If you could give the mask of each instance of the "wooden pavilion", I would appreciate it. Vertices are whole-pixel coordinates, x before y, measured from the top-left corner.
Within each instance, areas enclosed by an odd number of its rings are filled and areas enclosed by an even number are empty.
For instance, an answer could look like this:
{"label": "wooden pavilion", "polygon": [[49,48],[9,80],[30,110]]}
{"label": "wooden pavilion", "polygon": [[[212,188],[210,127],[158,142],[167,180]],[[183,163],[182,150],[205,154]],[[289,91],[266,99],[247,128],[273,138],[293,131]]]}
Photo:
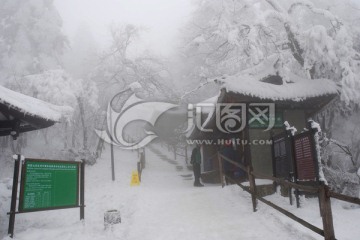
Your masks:
{"label": "wooden pavilion", "polygon": [[[240,104],[242,108],[246,108],[245,113],[247,117],[245,126],[242,131],[234,133],[219,130],[218,120],[224,117],[221,112],[216,110],[216,107],[202,115],[202,130],[195,126],[188,135],[188,138],[194,140],[202,140],[201,148],[202,158],[202,178],[204,182],[219,182],[219,166],[217,156],[217,152],[221,150],[225,145],[231,145],[235,152],[233,154],[234,160],[253,167],[255,171],[269,176],[273,175],[272,153],[271,136],[284,130],[284,122],[286,121],[299,130],[300,132],[307,127],[307,120],[312,118],[317,113],[338,96],[339,92],[338,86],[332,81],[325,79],[310,80],[299,76],[289,72],[281,73],[275,68],[273,64],[269,64],[264,66],[242,72],[238,75],[214,79],[215,82],[221,85],[221,90],[217,97],[213,98],[209,101],[218,105],[231,104]],[[263,113],[266,112],[265,107],[270,105],[274,106],[275,119],[273,119],[274,124],[272,128],[268,129],[269,121]],[[252,113],[259,112],[255,120],[250,118]],[[238,110],[237,116],[243,121],[244,117]]]}

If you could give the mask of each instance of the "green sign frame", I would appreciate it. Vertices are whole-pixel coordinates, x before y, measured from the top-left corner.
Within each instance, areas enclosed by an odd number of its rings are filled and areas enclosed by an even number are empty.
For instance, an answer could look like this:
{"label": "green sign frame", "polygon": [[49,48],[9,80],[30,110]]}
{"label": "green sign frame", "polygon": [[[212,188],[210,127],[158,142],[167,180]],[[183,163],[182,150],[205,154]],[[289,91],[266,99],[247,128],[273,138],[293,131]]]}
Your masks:
{"label": "green sign frame", "polygon": [[[283,128],[284,126],[284,121],[283,112],[281,111],[276,111],[275,114],[274,124],[274,128]],[[264,124],[260,123],[259,121],[255,121],[251,123],[250,124],[248,119],[248,121],[249,127],[253,129],[264,129],[268,128],[269,124],[269,121],[264,120],[266,119],[261,119],[264,121]]]}
{"label": "green sign frame", "polygon": [[19,206],[18,208],[19,212],[29,212],[49,210],[79,207],[79,177],[81,162],[71,161],[43,160],[37,159],[25,159],[22,170],[21,178],[20,191]]}

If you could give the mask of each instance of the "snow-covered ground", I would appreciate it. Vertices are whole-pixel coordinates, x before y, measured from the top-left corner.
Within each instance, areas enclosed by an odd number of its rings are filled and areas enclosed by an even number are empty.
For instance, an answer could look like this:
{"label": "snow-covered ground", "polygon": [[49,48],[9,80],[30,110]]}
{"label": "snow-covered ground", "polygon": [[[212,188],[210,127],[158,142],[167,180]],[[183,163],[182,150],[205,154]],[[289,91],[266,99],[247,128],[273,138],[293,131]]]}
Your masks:
{"label": "snow-covered ground", "polygon": [[[171,156],[162,148],[155,146],[158,150],[163,151],[165,156],[160,156],[147,149],[146,154],[146,167],[143,172],[141,186],[130,187],[131,172],[136,169],[136,163],[138,159],[136,152],[115,150],[116,182],[111,182],[110,159],[108,147],[97,164],[86,168],[86,198],[85,221],[79,222],[79,209],[73,209],[21,214],[16,216],[15,239],[25,240],[99,240],[103,239],[140,240],[174,240],[178,239],[185,240],[252,239],[282,240],[295,239],[323,239],[272,209],[260,203],[258,212],[253,214],[250,195],[236,186],[227,186],[223,189],[218,185],[207,185],[202,188],[193,188],[192,173],[186,168],[178,167],[184,165],[182,160],[178,160],[178,164],[165,160]],[[344,210],[339,202],[333,203],[336,232],[338,239],[349,240],[359,239],[360,231],[357,227],[357,223],[360,216],[360,209]],[[303,200],[304,208],[298,209],[289,205],[287,199],[275,194],[268,198],[306,219],[321,227],[321,220],[316,199]],[[7,220],[6,213],[9,209],[10,179],[0,179],[0,239],[9,240],[7,236]],[[104,212],[113,209],[119,209],[123,222],[105,230],[103,220]]]}

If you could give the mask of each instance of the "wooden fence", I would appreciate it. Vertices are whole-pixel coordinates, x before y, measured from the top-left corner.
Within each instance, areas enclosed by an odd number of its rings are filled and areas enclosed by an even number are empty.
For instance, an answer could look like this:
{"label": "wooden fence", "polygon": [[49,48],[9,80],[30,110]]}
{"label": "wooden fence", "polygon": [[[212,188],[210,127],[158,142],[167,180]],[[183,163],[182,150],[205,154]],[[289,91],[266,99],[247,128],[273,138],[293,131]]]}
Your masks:
{"label": "wooden fence", "polygon": [[[330,198],[333,198],[347,202],[360,205],[360,199],[332,192],[326,185],[322,183],[318,186],[306,186],[287,181],[287,180],[266,175],[254,172],[251,166],[245,166],[242,164],[234,161],[218,153],[218,157],[221,183],[223,188],[225,186],[224,177],[229,178],[247,192],[251,194],[252,198],[253,211],[257,212],[257,200],[262,202],[302,225],[316,233],[324,237],[325,240],[336,240],[335,236]],[[323,224],[323,230],[314,225],[300,218],[288,211],[269,201],[262,197],[258,196],[255,178],[271,180],[280,185],[295,189],[299,191],[316,194],[318,194],[320,212]],[[241,182],[231,178],[231,177],[224,174],[223,161],[227,161],[235,166],[240,168],[247,173],[248,179],[251,187],[244,186]]]}

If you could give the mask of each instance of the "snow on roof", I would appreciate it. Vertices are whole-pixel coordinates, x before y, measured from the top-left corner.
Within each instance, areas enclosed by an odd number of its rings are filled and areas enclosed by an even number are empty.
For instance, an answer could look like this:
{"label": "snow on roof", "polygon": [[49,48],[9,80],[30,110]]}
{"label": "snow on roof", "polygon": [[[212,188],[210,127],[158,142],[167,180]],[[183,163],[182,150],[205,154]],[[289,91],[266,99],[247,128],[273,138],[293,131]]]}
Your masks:
{"label": "snow on roof", "polygon": [[337,85],[332,81],[325,79],[309,80],[305,80],[297,82],[280,85],[271,84],[271,83],[262,82],[255,78],[250,76],[233,76],[221,80],[223,83],[223,87],[229,92],[234,92],[246,95],[263,99],[280,100],[285,100],[302,101],[308,98],[329,95],[337,94],[339,89]]}
{"label": "snow on roof", "polygon": [[[233,76],[226,76],[213,80],[220,82],[227,92],[233,92],[263,99],[282,100],[302,101],[308,98],[317,97],[328,95],[335,95],[339,93],[339,88],[334,81],[326,79],[307,79],[281,67],[281,62],[280,64],[279,59],[275,54],[266,60],[261,64],[252,68],[243,71]],[[279,85],[263,81],[270,77],[279,77],[283,84]]]}
{"label": "snow on roof", "polygon": [[4,104],[10,108],[14,108],[22,113],[42,118],[46,120],[52,120],[50,121],[58,122],[63,116],[67,116],[71,114],[73,110],[71,107],[65,106],[57,106],[29,96],[13,91],[2,86],[0,86],[0,104]]}

